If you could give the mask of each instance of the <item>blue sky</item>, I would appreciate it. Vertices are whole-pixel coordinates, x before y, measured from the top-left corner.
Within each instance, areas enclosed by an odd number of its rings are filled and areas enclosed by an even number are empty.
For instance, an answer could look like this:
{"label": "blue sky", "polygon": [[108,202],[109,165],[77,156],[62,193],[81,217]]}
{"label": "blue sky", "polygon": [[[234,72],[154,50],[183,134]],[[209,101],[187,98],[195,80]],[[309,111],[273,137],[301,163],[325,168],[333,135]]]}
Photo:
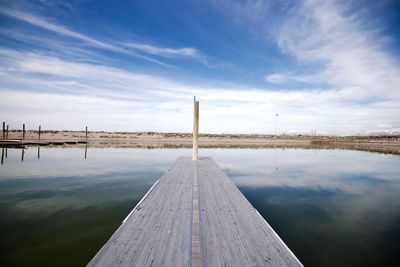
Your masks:
{"label": "blue sky", "polygon": [[0,117],[15,129],[25,122],[30,129],[40,124],[47,129],[82,129],[85,125],[94,130],[174,131],[191,132],[193,94],[197,96],[201,104],[200,130],[204,132],[274,133],[276,118],[279,133],[312,132],[339,134],[351,134],[399,130],[400,124],[400,1],[218,1],[55,1],[0,1]]}

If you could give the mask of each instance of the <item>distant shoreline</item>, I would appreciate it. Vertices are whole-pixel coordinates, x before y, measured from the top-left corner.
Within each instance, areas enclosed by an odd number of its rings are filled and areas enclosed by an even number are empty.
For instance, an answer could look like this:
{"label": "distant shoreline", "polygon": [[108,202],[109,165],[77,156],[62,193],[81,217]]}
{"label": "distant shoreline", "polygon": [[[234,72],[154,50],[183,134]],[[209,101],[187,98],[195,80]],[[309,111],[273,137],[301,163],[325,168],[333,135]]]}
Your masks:
{"label": "distant shoreline", "polygon": [[[395,154],[400,154],[400,136],[301,136],[279,135],[278,136],[262,134],[200,134],[199,143],[199,148],[272,148],[277,147],[281,148],[336,149],[342,149],[359,150]],[[90,131],[88,134],[88,147],[127,147],[150,148],[190,148],[192,144],[192,133],[186,133],[139,132],[118,132]],[[85,131],[41,131],[41,141],[55,141],[64,142],[85,140]],[[22,130],[11,130],[9,133],[9,140],[18,140],[22,139]],[[25,140],[32,141],[38,140],[38,131],[27,130]]]}
{"label": "distant shoreline", "polygon": [[[392,140],[396,140],[400,141],[400,135],[326,135],[294,134],[282,134],[276,135],[272,134],[252,133],[200,133],[200,137],[211,138],[224,138],[235,139],[239,138],[250,139],[264,138],[281,139],[331,139],[340,140],[349,139]],[[96,138],[139,138],[143,137],[154,138],[191,138],[193,133],[171,132],[139,131],[89,131],[89,134]],[[41,133],[48,136],[67,137],[85,137],[85,131],[81,130],[77,131],[73,130],[42,130]],[[10,137],[22,137],[22,129],[9,129]],[[27,137],[29,136],[33,139],[38,134],[38,130],[26,130]]]}

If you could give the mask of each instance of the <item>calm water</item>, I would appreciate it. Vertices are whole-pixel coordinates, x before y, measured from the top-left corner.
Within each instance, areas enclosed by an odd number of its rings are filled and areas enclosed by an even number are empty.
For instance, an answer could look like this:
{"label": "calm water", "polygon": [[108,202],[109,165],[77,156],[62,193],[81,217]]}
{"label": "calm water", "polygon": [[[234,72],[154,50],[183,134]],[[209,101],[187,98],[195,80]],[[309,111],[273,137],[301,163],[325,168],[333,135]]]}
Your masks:
{"label": "calm water", "polygon": [[[221,167],[306,266],[398,266],[400,259],[400,157],[366,152],[335,150],[271,149],[203,149],[199,154],[213,157]],[[85,148],[41,148],[39,160],[37,147],[25,150],[23,162],[21,150],[9,149],[0,170],[0,266],[84,266],[117,228],[125,217],[162,173],[169,167],[178,156],[192,154],[188,149],[88,149],[85,160]]]}

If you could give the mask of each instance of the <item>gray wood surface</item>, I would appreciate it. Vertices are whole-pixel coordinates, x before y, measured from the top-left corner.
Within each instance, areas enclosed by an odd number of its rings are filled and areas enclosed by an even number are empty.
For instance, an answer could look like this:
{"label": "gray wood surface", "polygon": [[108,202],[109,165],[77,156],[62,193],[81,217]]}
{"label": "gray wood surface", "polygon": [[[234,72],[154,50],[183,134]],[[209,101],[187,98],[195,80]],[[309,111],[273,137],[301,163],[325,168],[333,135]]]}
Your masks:
{"label": "gray wood surface", "polygon": [[204,251],[204,261],[207,266],[302,266],[301,264],[273,230],[226,175],[211,158],[204,158],[198,162],[198,170],[199,192],[201,210],[202,244]]}
{"label": "gray wood surface", "polygon": [[202,158],[194,162],[188,157],[180,157],[173,165],[158,181],[128,216],[114,234],[89,263],[88,266],[303,266],[273,230],[211,158]]}

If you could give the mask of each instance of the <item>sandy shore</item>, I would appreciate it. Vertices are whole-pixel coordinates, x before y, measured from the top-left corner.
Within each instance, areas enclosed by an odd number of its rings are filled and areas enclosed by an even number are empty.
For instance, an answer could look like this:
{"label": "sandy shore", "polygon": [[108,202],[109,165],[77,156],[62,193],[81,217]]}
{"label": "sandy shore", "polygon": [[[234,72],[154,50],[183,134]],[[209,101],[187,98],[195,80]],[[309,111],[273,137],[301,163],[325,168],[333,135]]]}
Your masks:
{"label": "sandy shore", "polygon": [[[314,149],[318,148],[335,149],[346,149],[361,150],[394,154],[400,154],[400,136],[369,137],[357,136],[349,136],[343,137],[329,136],[323,137],[315,136],[291,136],[283,135],[279,136],[256,134],[200,134],[199,142],[199,146],[203,148],[270,148],[274,147],[291,148],[305,148]],[[146,132],[107,132],[100,131],[96,132],[89,132],[88,137],[88,146],[93,147],[129,147],[152,148],[189,148],[192,144],[192,135],[188,133],[168,133]],[[41,142],[52,141],[62,142],[85,141],[85,131],[43,131],[41,134]],[[30,141],[34,141],[38,140],[38,131],[27,131],[25,140]],[[22,131],[13,130],[9,132],[9,139],[17,140],[22,138]]]}

